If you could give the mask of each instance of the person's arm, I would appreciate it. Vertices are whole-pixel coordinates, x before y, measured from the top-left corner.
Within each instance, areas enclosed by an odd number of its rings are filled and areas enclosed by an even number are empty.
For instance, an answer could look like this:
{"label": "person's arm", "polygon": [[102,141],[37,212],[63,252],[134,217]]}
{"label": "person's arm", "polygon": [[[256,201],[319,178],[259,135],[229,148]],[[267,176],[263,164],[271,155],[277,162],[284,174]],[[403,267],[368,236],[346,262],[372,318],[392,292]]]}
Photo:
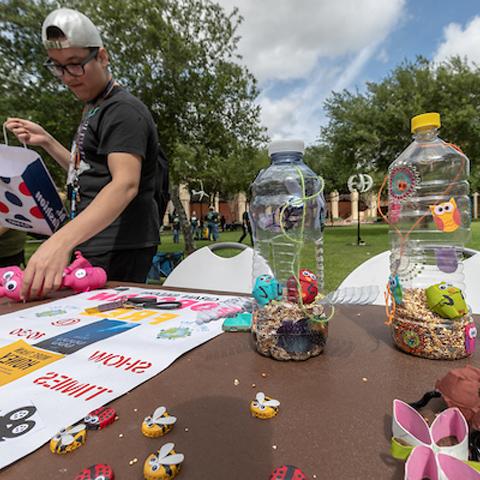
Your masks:
{"label": "person's arm", "polygon": [[61,285],[63,272],[69,261],[72,250],[78,245],[91,238],[108,226],[120,215],[137,194],[139,186],[142,160],[141,156],[128,153],[110,153],[108,157],[108,165],[112,179],[98,194],[88,207],[73,220],[60,229],[46,241],[40,247],[31,258],[25,271],[22,292],[23,298],[34,297],[41,293],[46,294],[53,290],[58,289]]}
{"label": "person's arm", "polygon": [[59,142],[51,135],[43,129],[40,125],[25,119],[15,118],[8,118],[5,124],[6,128],[16,135],[19,141],[25,144],[42,147],[61,167],[68,171],[70,156],[70,152]]}

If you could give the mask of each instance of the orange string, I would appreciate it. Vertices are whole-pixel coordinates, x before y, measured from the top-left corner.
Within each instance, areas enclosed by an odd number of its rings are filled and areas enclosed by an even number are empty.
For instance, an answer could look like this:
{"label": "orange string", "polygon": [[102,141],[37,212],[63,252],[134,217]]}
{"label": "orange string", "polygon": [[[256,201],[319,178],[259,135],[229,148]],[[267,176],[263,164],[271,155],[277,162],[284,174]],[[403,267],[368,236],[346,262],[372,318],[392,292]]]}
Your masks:
{"label": "orange string", "polygon": [[[396,302],[394,296],[391,292],[390,285],[391,284],[387,283],[386,290],[386,292],[384,292],[385,303],[385,307],[387,316],[387,320],[385,324],[390,326],[392,324],[396,309]],[[392,307],[390,309],[390,302],[392,303]]]}

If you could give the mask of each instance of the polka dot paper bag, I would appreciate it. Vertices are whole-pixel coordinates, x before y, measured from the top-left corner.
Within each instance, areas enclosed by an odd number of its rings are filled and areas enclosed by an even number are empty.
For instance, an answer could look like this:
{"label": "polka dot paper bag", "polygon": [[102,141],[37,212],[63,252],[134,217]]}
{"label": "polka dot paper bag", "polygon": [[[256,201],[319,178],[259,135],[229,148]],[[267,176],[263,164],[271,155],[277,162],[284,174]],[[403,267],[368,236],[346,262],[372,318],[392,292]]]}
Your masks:
{"label": "polka dot paper bag", "polygon": [[66,220],[67,214],[51,177],[38,153],[30,149],[5,145],[0,145],[0,225],[10,228],[39,234],[50,235],[56,231]]}

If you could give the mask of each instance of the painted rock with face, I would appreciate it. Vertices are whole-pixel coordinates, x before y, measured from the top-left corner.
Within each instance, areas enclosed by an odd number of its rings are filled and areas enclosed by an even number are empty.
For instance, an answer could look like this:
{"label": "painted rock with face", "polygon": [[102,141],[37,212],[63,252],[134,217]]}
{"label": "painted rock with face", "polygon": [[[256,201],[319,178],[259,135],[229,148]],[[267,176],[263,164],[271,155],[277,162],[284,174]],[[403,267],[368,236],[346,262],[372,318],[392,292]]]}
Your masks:
{"label": "painted rock with face", "polygon": [[299,272],[298,280],[292,275],[287,282],[287,296],[289,301],[295,303],[299,303],[299,289],[301,292],[302,300],[303,304],[309,304],[313,302],[318,293],[318,282],[315,274],[307,269],[301,269]]}
{"label": "painted rock with face", "polygon": [[75,477],[75,480],[114,480],[115,476],[113,470],[109,465],[103,464],[95,464],[90,467],[83,470]]}
{"label": "painted rock with face", "polygon": [[111,424],[115,421],[116,415],[115,410],[111,407],[107,407],[103,406],[90,412],[84,419],[84,423],[89,430],[97,430],[102,429]]}
{"label": "painted rock with face", "polygon": [[290,465],[283,465],[274,470],[268,480],[307,480],[306,475],[298,468],[294,466]]}
{"label": "painted rock with face", "polygon": [[462,291],[458,288],[445,282],[443,282],[431,286],[426,289],[427,304],[429,308],[443,318],[453,319],[462,317],[468,313],[468,309]]}

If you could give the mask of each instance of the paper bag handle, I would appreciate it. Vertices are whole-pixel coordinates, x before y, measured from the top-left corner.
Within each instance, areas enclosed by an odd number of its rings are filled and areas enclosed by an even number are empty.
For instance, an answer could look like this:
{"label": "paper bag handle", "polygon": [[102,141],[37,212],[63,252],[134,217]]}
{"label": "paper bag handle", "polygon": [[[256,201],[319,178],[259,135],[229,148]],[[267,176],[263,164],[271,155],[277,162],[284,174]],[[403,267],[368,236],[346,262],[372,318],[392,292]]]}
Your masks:
{"label": "paper bag handle", "polygon": [[[6,127],[6,122],[4,122],[3,125],[3,130],[4,144],[8,146],[8,135]],[[23,147],[26,148],[28,147],[26,145],[23,141],[22,143]]]}

